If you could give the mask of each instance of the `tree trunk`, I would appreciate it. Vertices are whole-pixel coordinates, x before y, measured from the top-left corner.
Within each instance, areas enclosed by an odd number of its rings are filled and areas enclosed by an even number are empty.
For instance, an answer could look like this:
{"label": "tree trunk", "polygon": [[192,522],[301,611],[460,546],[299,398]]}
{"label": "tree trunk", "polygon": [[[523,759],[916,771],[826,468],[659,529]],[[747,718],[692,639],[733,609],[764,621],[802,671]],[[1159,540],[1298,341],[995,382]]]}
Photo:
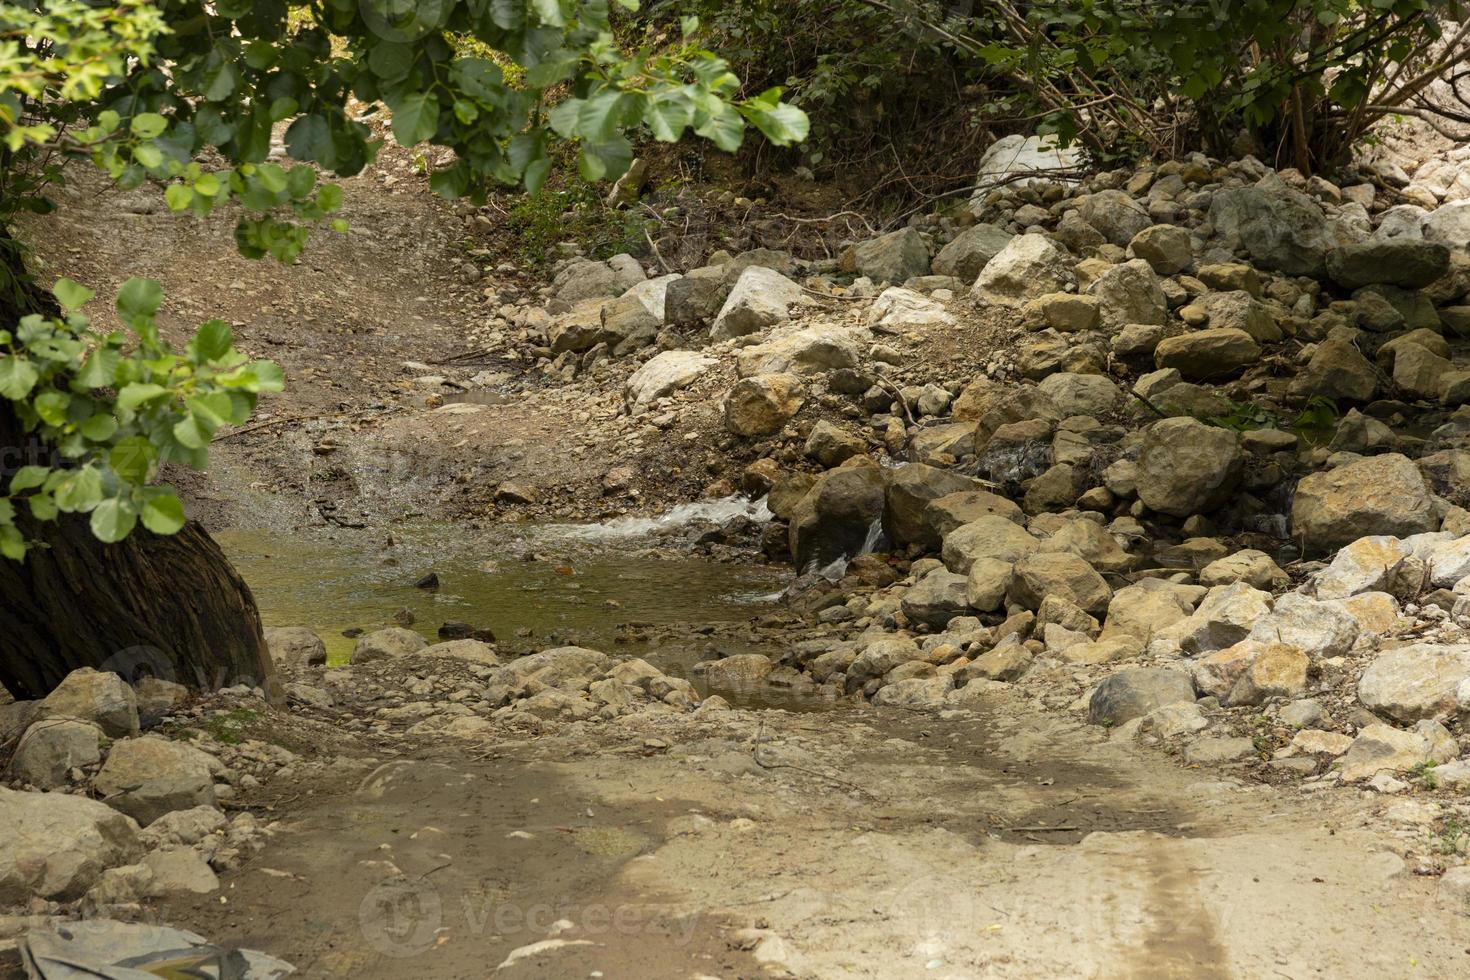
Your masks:
{"label": "tree trunk", "polygon": [[[253,594],[205,530],[192,520],[177,536],[155,536],[141,527],[122,543],[108,546],[96,540],[84,515],[64,515],[56,522],[34,521],[22,504],[16,522],[34,546],[22,564],[0,557],[0,682],[16,699],[42,698],[75,668],[90,667],[113,671],[132,681],[148,675],[203,690],[236,684],[269,687],[271,667]],[[25,432],[7,400],[0,398],[0,489],[20,465],[50,463],[50,449]],[[0,298],[0,316],[10,328],[21,313],[12,293]],[[32,309],[46,309],[47,297],[22,298]]]}

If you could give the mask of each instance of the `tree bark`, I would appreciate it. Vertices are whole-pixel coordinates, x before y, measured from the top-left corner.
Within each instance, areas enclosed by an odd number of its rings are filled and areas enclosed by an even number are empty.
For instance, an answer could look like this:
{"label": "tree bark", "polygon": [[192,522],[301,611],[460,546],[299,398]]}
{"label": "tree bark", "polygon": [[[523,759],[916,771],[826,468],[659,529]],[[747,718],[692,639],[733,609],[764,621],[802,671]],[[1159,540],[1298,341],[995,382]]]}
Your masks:
{"label": "tree bark", "polygon": [[[140,528],[121,544],[106,545],[96,540],[84,515],[64,515],[56,522],[36,522],[22,503],[16,521],[29,540],[37,543],[23,563],[0,558],[0,684],[19,700],[44,697],[71,671],[85,666],[116,672],[131,682],[148,675],[202,690],[243,683],[269,688],[272,671],[253,594],[206,531],[192,520],[175,536],[158,536]],[[0,489],[20,465],[51,463],[50,449],[24,430],[8,401],[0,398]],[[0,316],[10,328],[22,312],[12,294],[0,298]],[[47,297],[22,297],[19,305],[45,311]]]}

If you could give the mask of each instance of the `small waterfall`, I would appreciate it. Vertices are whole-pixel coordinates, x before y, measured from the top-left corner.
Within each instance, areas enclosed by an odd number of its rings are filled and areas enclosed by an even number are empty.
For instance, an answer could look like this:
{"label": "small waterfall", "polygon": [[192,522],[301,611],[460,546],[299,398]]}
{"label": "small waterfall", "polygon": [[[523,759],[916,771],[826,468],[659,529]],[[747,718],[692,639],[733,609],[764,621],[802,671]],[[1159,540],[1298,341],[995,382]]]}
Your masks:
{"label": "small waterfall", "polygon": [[762,525],[773,518],[764,498],[755,501],[736,495],[728,497],[679,505],[664,515],[650,518],[636,517],[623,517],[597,524],[549,525],[538,532],[541,536],[593,543],[625,541],[664,534],[697,523],[722,524],[737,517]]}
{"label": "small waterfall", "polygon": [[832,582],[840,581],[853,559],[866,555],[876,553],[888,544],[882,525],[881,514],[869,526],[863,542],[855,554],[841,556],[824,566],[820,567],[809,566],[807,572]]}

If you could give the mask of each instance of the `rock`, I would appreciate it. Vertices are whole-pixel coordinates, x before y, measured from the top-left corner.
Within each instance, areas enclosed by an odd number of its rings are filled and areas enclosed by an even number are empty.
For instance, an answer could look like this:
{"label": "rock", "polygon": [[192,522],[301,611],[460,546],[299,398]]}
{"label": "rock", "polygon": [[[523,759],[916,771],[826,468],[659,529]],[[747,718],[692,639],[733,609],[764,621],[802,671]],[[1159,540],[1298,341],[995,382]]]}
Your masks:
{"label": "rock", "polygon": [[741,273],[718,314],[711,329],[711,336],[719,341],[753,333],[788,319],[791,307],[811,303],[801,286],[773,270],[752,265]]}
{"label": "rock", "polygon": [[189,848],[174,848],[153,852],[145,857],[141,863],[152,873],[152,894],[160,897],[178,893],[209,894],[218,890],[220,886],[219,880],[211,868],[197,852]]}
{"label": "rock", "polygon": [[979,557],[971,564],[967,578],[966,598],[970,607],[981,612],[995,612],[1003,607],[1013,577],[1014,563],[991,557]]}
{"label": "rock", "polygon": [[1229,699],[1230,705],[1259,705],[1274,698],[1290,698],[1299,696],[1306,690],[1310,661],[1303,651],[1285,644],[1271,644],[1259,652],[1232,689]]}
{"label": "rock", "polygon": [[1428,214],[1422,221],[1422,235],[1425,240],[1445,245],[1457,250],[1465,251],[1470,240],[1470,201],[1455,201],[1443,205]]}
{"label": "rock", "polygon": [[1039,316],[1039,323],[1063,333],[1074,333],[1092,330],[1099,326],[1101,315],[1101,305],[1098,297],[1061,292],[1047,294],[1029,302],[1024,310],[1029,323],[1034,323]]}
{"label": "rock", "polygon": [[972,490],[950,494],[933,501],[924,508],[922,521],[927,530],[926,535],[931,534],[941,542],[953,531],[959,527],[988,516],[1000,516],[1018,524],[1024,523],[1025,518],[1022,509],[1011,500],[988,491]]}
{"label": "rock", "polygon": [[724,401],[725,428],[736,436],[753,437],[776,434],[800,410],[805,401],[806,390],[800,379],[794,374],[757,374],[738,381],[727,394]]}
{"label": "rock", "polygon": [[1385,284],[1414,289],[1426,287],[1449,271],[1451,250],[1442,243],[1400,239],[1376,239],[1365,242],[1339,246],[1327,253],[1327,271],[1332,280],[1344,288],[1351,290],[1373,284]]}
{"label": "rock", "polygon": [[724,280],[722,268],[710,266],[693,269],[686,275],[674,279],[666,286],[664,300],[665,322],[673,326],[689,326],[711,320],[717,315],[728,295],[728,286]]}
{"label": "rock", "polygon": [[1438,401],[1442,388],[1442,380],[1452,366],[1450,361],[1416,344],[1410,344],[1400,347],[1394,354],[1393,382],[1409,397]]}
{"label": "rock", "polygon": [[1046,597],[1055,596],[1067,600],[1090,614],[1100,616],[1105,613],[1112,595],[1112,590],[1094,568],[1083,559],[1069,552],[1039,553],[1025,555],[1016,562],[1012,581],[1008,593],[1008,600],[1035,611]]}
{"label": "rock", "polygon": [[1244,737],[1211,736],[1197,739],[1184,748],[1184,761],[1189,765],[1217,764],[1237,761],[1255,754],[1256,750],[1252,739]]}
{"label": "rock", "polygon": [[813,428],[805,445],[805,454],[827,468],[838,466],[852,457],[864,454],[868,448],[866,441],[859,436],[824,419],[818,422]]}
{"label": "rock", "polygon": [[428,646],[427,642],[420,634],[397,626],[376,631],[360,637],[355,645],[350,661],[354,665],[358,665],[417,654]]}
{"label": "rock", "polygon": [[924,659],[923,653],[912,639],[899,636],[884,636],[869,643],[850,664],[846,671],[849,685],[861,685],[872,678],[884,676],[899,665]]}
{"label": "rock", "polygon": [[994,187],[1003,186],[1019,189],[1044,182],[1076,183],[1075,173],[1082,167],[1083,158],[1080,146],[1061,147],[1053,136],[1044,135],[1026,136],[1014,134],[1002,138],[991,144],[981,158],[971,208],[976,210],[988,191]]}
{"label": "rock", "polygon": [[1121,636],[1131,636],[1146,643],[1154,639],[1156,635],[1189,617],[1193,611],[1193,604],[1184,597],[1183,590],[1159,579],[1146,579],[1117,591],[1110,601],[1103,633],[1105,640]]}
{"label": "rock", "polygon": [[762,374],[783,373],[809,375],[859,367],[862,360],[861,341],[869,332],[828,325],[817,325],[786,333],[779,333],[766,343],[744,349],[737,356],[737,372],[743,378]]}
{"label": "rock", "polygon": [[842,255],[839,265],[842,271],[867,277],[876,283],[902,284],[909,279],[927,275],[930,270],[930,254],[922,236],[912,226],[854,245]]}
{"label": "rock", "polygon": [[948,244],[943,247],[933,261],[932,266],[935,274],[953,277],[972,284],[988,262],[1006,246],[1013,236],[1005,230],[990,224],[980,223],[962,231]]}
{"label": "rock", "polygon": [[1087,294],[1098,301],[1101,324],[1107,331],[1114,333],[1131,324],[1163,324],[1167,316],[1167,302],[1149,263],[1140,259],[1112,266],[1088,286]]}
{"label": "rock", "polygon": [[1270,556],[1261,551],[1248,549],[1216,560],[1205,566],[1198,575],[1199,585],[1210,587],[1242,582],[1265,591],[1277,591],[1289,585],[1291,579]]}
{"label": "rock", "polygon": [[1245,290],[1208,293],[1201,301],[1211,329],[1236,329],[1247,333],[1255,341],[1262,343],[1281,341],[1283,334],[1270,309]]}
{"label": "rock", "polygon": [[1171,418],[1156,423],[1146,431],[1138,461],[1138,497],[1153,510],[1179,518],[1207,512],[1218,507],[1228,499],[1238,484],[1245,464],[1238,434],[1225,428],[1209,426],[1189,418]]}
{"label": "rock", "polygon": [[46,791],[67,786],[69,770],[90,767],[100,762],[103,733],[99,727],[89,722],[60,718],[40,720],[28,728],[15,749],[9,767],[9,775]]}
{"label": "rock", "polygon": [[108,805],[132,817],[145,826],[169,811],[215,805],[215,793],[212,773],[213,757],[191,746],[155,736],[143,736],[117,741],[111,749],[106,762],[96,777],[95,786]]}
{"label": "rock", "polygon": [[695,667],[703,673],[707,683],[718,686],[727,687],[753,683],[763,680],[774,670],[776,665],[766,656],[758,654],[742,654],[704,663]]}
{"label": "rock", "polygon": [[266,627],[264,631],[266,643],[273,661],[277,668],[292,670],[325,665],[327,661],[326,645],[317,634],[305,627]]}
{"label": "rock", "polygon": [[596,345],[603,330],[603,300],[591,300],[580,303],[554,317],[547,327],[547,335],[554,353],[587,351]]}
{"label": "rock", "polygon": [[115,673],[97,671],[91,668],[81,668],[68,674],[54,690],[40,702],[39,716],[48,718],[65,717],[95,723],[109,737],[124,737],[139,732],[136,696],[132,688]]}
{"label": "rock", "polygon": [[931,521],[928,510],[932,502],[967,492],[975,492],[973,480],[952,471],[917,463],[911,463],[894,469],[887,484],[883,517],[884,533],[896,549],[916,544],[928,551],[938,550],[949,527],[940,532]]}
{"label": "rock", "polygon": [[1381,773],[1409,772],[1431,760],[1434,747],[1429,739],[1417,732],[1399,730],[1387,725],[1375,724],[1363,728],[1340,761],[1342,779],[1346,782],[1357,782],[1370,779]]}
{"label": "rock", "polygon": [[941,704],[953,688],[953,679],[947,675],[927,678],[911,678],[898,681],[880,688],[873,696],[872,701],[875,705],[920,707]]}
{"label": "rock", "polygon": [[136,822],[101,803],[81,796],[17,792],[0,788],[0,846],[0,908],[24,903],[32,896],[62,901],[81,898],[106,869],[134,862],[143,854]]}
{"label": "rock", "polygon": [[1132,668],[1112,674],[1099,684],[1089,699],[1089,718],[1093,724],[1117,726],[1137,718],[1141,718],[1167,705],[1178,703],[1191,703],[1195,701],[1194,686],[1188,675],[1179,671],[1162,668]]}
{"label": "rock", "polygon": [[1342,656],[1351,649],[1360,632],[1356,619],[1339,605],[1331,602],[1321,602],[1296,593],[1288,593],[1277,598],[1270,613],[1259,620],[1251,630],[1250,638],[1262,644],[1281,643],[1297,647],[1316,659]]}
{"label": "rock", "polygon": [[879,325],[892,329],[933,325],[951,325],[955,320],[940,303],[912,290],[899,287],[891,287],[879,295],[870,312],[870,318],[876,317]]}
{"label": "rock", "polygon": [[1261,349],[1247,332],[1232,328],[1210,329],[1194,331],[1165,338],[1155,347],[1155,364],[1161,369],[1173,368],[1186,378],[1203,379],[1231,376],[1260,361]]}
{"label": "rock", "polygon": [[1404,723],[1454,714],[1460,710],[1456,695],[1458,687],[1470,677],[1470,644],[1442,645],[1423,643],[1391,650],[1379,655],[1364,672],[1358,684],[1358,697],[1369,710]]}
{"label": "rock", "polygon": [[482,641],[473,639],[460,639],[433,644],[417,652],[415,656],[448,658],[495,667],[502,665],[494,647]]}
{"label": "rock", "polygon": [[[521,684],[535,683],[546,687],[567,690],[583,690],[592,679],[603,672],[616,673],[608,670],[611,660],[605,653],[584,647],[569,646],[550,649],[511,661],[502,671],[507,676],[515,678]],[[660,675],[644,663],[645,675],[652,670],[655,677]],[[631,664],[636,667],[639,662],[621,665],[626,669]]]}
{"label": "rock", "polygon": [[1357,460],[1336,468],[1304,477],[1297,486],[1291,511],[1292,539],[1302,543],[1307,554],[1320,556],[1368,535],[1389,535],[1401,537],[1437,529],[1439,521],[1433,498],[1418,468],[1402,454],[1387,454]]}
{"label": "rock", "polygon": [[665,351],[649,360],[630,376],[625,386],[625,399],[636,410],[691,384],[718,362],[714,359],[694,351]]}
{"label": "rock", "polygon": [[[1314,577],[1316,595],[1323,599],[1344,598],[1366,592],[1387,592],[1393,594],[1401,593],[1408,561],[1412,560],[1412,550],[1397,538],[1385,535],[1363,537],[1341,549],[1330,564]],[[1422,564],[1415,563],[1421,580],[1423,571]],[[1422,581],[1414,581],[1412,587],[1415,594]]]}
{"label": "rock", "polygon": [[1427,558],[1430,574],[1430,584],[1440,588],[1452,589],[1470,576],[1470,534],[1453,540],[1441,543],[1430,548]]}
{"label": "rock", "polygon": [[1445,338],[1435,331],[1421,328],[1397,336],[1379,346],[1375,358],[1379,366],[1388,371],[1393,371],[1398,350],[1408,345],[1415,345],[1440,357],[1447,359],[1451,357],[1451,349]]}
{"label": "rock", "polygon": [[1318,345],[1307,365],[1292,381],[1289,388],[1291,396],[1298,399],[1305,399],[1319,395],[1334,401],[1348,400],[1367,403],[1374,395],[1378,386],[1378,372],[1353,343],[1343,340],[1329,339]]}
{"label": "rock", "polygon": [[586,301],[617,296],[647,277],[637,262],[621,263],[615,269],[611,263],[585,259],[574,259],[561,269],[553,279],[552,287],[556,300],[564,310]]}
{"label": "rock", "polygon": [[1147,210],[1123,191],[1110,189],[1091,194],[1083,198],[1078,209],[1081,217],[1091,226],[1101,233],[1107,241],[1120,247],[1127,247],[1134,238],[1154,224]]}
{"label": "rock", "polygon": [[1208,654],[1195,660],[1190,666],[1193,682],[1201,694],[1225,701],[1256,658],[1271,644],[1252,640],[1248,638],[1234,645]]}
{"label": "rock", "polygon": [[1177,641],[1182,649],[1189,654],[1201,654],[1232,646],[1250,635],[1254,626],[1271,611],[1271,596],[1244,583],[1237,583],[1212,589],[1191,615],[1160,632],[1162,637]]}
{"label": "rock", "polygon": [[943,568],[935,568],[925,575],[905,593],[901,601],[901,610],[910,621],[943,628],[955,617],[970,614],[967,596],[967,576],[950,572]]}
{"label": "rock", "polygon": [[993,558],[1012,564],[1039,549],[1040,542],[1016,523],[1005,517],[994,515],[980,518],[953,530],[944,538],[941,552],[945,565],[956,574],[968,574],[974,562],[982,558]]}
{"label": "rock", "polygon": [[1326,275],[1326,256],[1337,244],[1320,206],[1305,195],[1289,187],[1272,174],[1251,187],[1225,189],[1216,193],[1210,201],[1209,216],[1216,234],[1224,239],[1228,247],[1237,245],[1245,249],[1256,266],[1289,275],[1322,278]]}
{"label": "rock", "polygon": [[977,279],[971,294],[984,302],[1011,307],[1022,307],[1028,301],[1049,293],[1060,292],[1075,281],[1071,259],[1063,249],[1044,235],[1024,234],[1015,237],[986,265]]}
{"label": "rock", "polygon": [[1155,273],[1162,276],[1170,276],[1185,270],[1193,263],[1193,253],[1190,233],[1182,227],[1171,225],[1153,225],[1137,233],[1129,243],[1130,254],[1149,263]]}
{"label": "rock", "polygon": [[1349,750],[1354,741],[1353,737],[1344,734],[1320,730],[1307,729],[1296,733],[1292,740],[1291,747],[1293,751],[1313,755],[1340,756]]}
{"label": "rock", "polygon": [[1441,876],[1437,890],[1440,904],[1445,907],[1465,916],[1470,916],[1470,865],[1461,865],[1446,870]]}
{"label": "rock", "polygon": [[194,846],[210,836],[227,828],[228,822],[223,813],[211,806],[200,806],[189,809],[174,811],[158,818],[145,829],[140,836],[146,846],[153,848],[172,845]]}
{"label": "rock", "polygon": [[1329,600],[1329,604],[1340,608],[1351,616],[1362,634],[1380,635],[1389,631],[1398,620],[1401,610],[1398,602],[1393,596],[1386,593],[1369,592],[1343,599]]}
{"label": "rock", "polygon": [[789,546],[798,570],[805,571],[814,566],[823,567],[838,559],[858,555],[876,524],[881,522],[885,499],[883,471],[874,463],[863,462],[824,472],[793,511],[788,534]]}
{"label": "rock", "polygon": [[1201,731],[1208,727],[1208,722],[1198,704],[1191,701],[1167,704],[1145,715],[1140,730],[1150,731],[1160,738],[1169,739]]}

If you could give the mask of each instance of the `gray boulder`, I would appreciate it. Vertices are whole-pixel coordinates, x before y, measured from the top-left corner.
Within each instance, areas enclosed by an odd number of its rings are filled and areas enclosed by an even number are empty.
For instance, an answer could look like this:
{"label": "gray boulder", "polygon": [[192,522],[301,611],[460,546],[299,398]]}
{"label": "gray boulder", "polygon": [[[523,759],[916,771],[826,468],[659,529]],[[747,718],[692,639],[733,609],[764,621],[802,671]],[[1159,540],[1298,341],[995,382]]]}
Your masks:
{"label": "gray boulder", "polygon": [[132,817],[145,826],[166,813],[215,803],[213,769],[220,764],[210,755],[192,746],[155,736],[143,736],[119,741],[112,746],[106,762],[96,777],[95,786],[108,805]]}
{"label": "gray boulder", "polygon": [[935,274],[955,277],[967,283],[973,283],[989,261],[1003,249],[1014,236],[1002,229],[993,225],[981,223],[964,230],[952,241],[943,247],[933,261],[932,267]]}
{"label": "gray boulder", "polygon": [[927,509],[931,502],[956,494],[976,490],[974,481],[955,472],[919,463],[911,463],[897,468],[892,473],[886,489],[883,523],[884,532],[893,546],[900,548],[916,543],[927,551],[937,550],[942,542],[942,536],[926,518]]}
{"label": "gray boulder", "polygon": [[1257,266],[1286,274],[1322,278],[1326,273],[1326,255],[1338,244],[1320,206],[1310,198],[1271,175],[1250,187],[1225,189],[1215,194],[1210,203],[1209,215],[1216,234],[1224,239],[1227,247],[1243,247]]}
{"label": "gray boulder", "polygon": [[982,302],[1011,307],[1022,307],[1029,301],[1050,293],[1065,291],[1066,287],[1075,282],[1072,259],[1064,249],[1049,238],[1038,234],[1027,234],[1014,237],[984,268],[976,281],[972,294]]}
{"label": "gray boulder", "polygon": [[1450,250],[1446,245],[1436,242],[1399,239],[1378,239],[1340,246],[1327,254],[1327,271],[1334,282],[1347,289],[1357,289],[1367,285],[1384,284],[1414,289],[1427,286],[1444,275],[1450,268]]}
{"label": "gray boulder", "polygon": [[136,696],[132,688],[117,674],[97,671],[91,668],[81,668],[70,673],[40,704],[41,717],[67,717],[96,723],[109,737],[124,737],[139,732]]}
{"label": "gray boulder", "polygon": [[1453,645],[1417,644],[1381,653],[1364,672],[1358,684],[1358,697],[1369,710],[1406,724],[1425,719],[1455,715],[1461,708],[1457,700],[1457,688],[1470,678],[1470,644]]}
{"label": "gray boulder", "polygon": [[971,614],[967,596],[967,576],[949,572],[943,568],[935,568],[924,576],[904,594],[901,600],[901,610],[910,621],[943,629],[953,618]]}
{"label": "gray boulder", "polygon": [[358,639],[351,657],[351,664],[357,665],[406,656],[418,653],[428,646],[427,642],[420,634],[405,628],[392,627],[366,634]]}
{"label": "gray boulder", "polygon": [[718,341],[750,334],[789,319],[791,307],[811,303],[801,286],[775,271],[758,266],[751,266],[742,272],[716,317],[710,335]]}
{"label": "gray boulder", "polygon": [[916,229],[908,227],[855,245],[844,254],[841,261],[843,271],[867,277],[877,283],[901,284],[909,279],[927,275],[930,270],[930,254],[924,239]]}
{"label": "gray boulder", "polygon": [[1166,338],[1159,342],[1154,351],[1156,366],[1161,369],[1175,368],[1187,379],[1205,379],[1231,376],[1258,362],[1261,356],[1261,349],[1253,338],[1243,330],[1231,328],[1214,328],[1190,332]]}
{"label": "gray boulder", "polygon": [[1430,490],[1416,465],[1402,454],[1386,454],[1357,460],[1327,471],[1312,474],[1300,480],[1293,500],[1291,518],[1293,539],[1302,542],[1308,554],[1323,555],[1368,535],[1389,535],[1401,537],[1438,529],[1438,513]]}
{"label": "gray boulder", "polygon": [[313,666],[326,665],[327,654],[324,642],[317,634],[305,627],[267,627],[264,631],[266,643],[273,661],[279,669],[297,669]]}
{"label": "gray boulder", "polygon": [[0,908],[24,903],[32,896],[61,901],[81,898],[106,869],[135,862],[143,853],[135,821],[103,804],[85,797],[62,794],[16,792],[0,787],[0,875]]}
{"label": "gray boulder", "polygon": [[884,473],[874,462],[863,461],[824,472],[794,510],[788,533],[789,546],[797,568],[803,572],[814,566],[823,567],[840,558],[850,558],[859,554],[876,524],[880,529],[885,500]]}
{"label": "gray boulder", "polygon": [[1088,195],[1081,203],[1078,209],[1081,217],[1109,242],[1120,247],[1127,247],[1134,238],[1154,223],[1147,209],[1124,192],[1110,189]]}
{"label": "gray boulder", "polygon": [[92,723],[70,719],[57,718],[42,720],[32,725],[20,740],[10,761],[9,772],[12,777],[46,790],[65,787],[70,769],[92,766],[101,761],[102,730]]}
{"label": "gray boulder", "polygon": [[1236,488],[1243,472],[1245,456],[1237,433],[1225,428],[1209,426],[1190,418],[1171,418],[1156,423],[1146,431],[1138,460],[1137,493],[1144,504],[1156,511],[1176,517],[1185,517],[1210,511],[1224,503]]}
{"label": "gray boulder", "polygon": [[1087,294],[1098,301],[1102,326],[1110,332],[1117,332],[1129,324],[1163,324],[1167,318],[1168,305],[1157,278],[1149,263],[1140,258],[1110,267],[1088,286]]}
{"label": "gray boulder", "polygon": [[1089,717],[1092,723],[1115,726],[1147,715],[1167,705],[1179,703],[1193,703],[1195,699],[1194,685],[1189,676],[1181,671],[1162,668],[1133,668],[1115,673],[1100,683],[1089,700]]}

